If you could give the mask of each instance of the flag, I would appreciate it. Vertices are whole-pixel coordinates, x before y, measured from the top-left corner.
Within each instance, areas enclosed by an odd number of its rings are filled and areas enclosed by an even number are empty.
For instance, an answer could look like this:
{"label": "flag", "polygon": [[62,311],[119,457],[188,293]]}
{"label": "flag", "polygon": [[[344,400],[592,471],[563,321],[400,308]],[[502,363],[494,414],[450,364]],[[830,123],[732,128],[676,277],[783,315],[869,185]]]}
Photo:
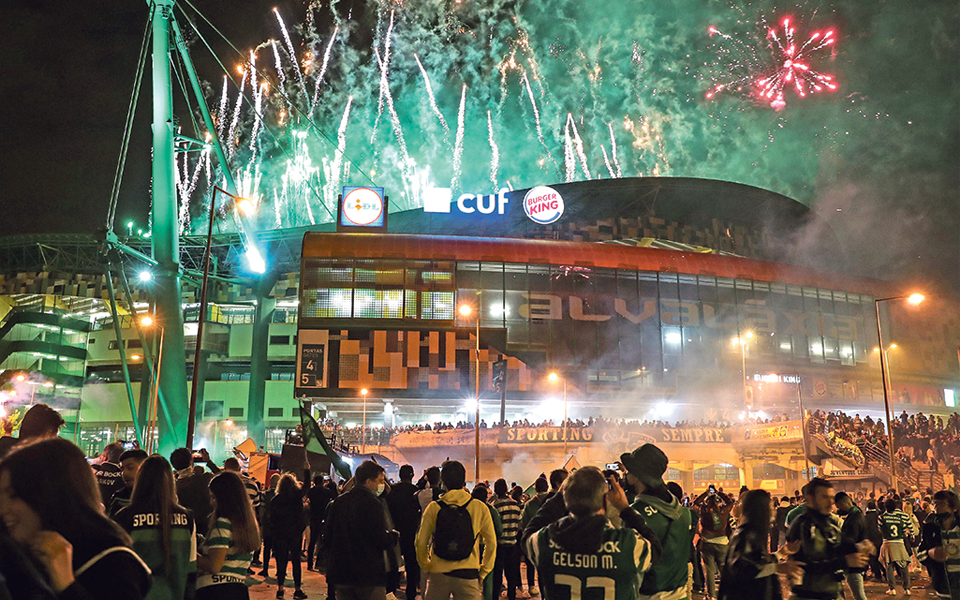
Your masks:
{"label": "flag", "polygon": [[325,455],[329,458],[336,471],[345,479],[349,479],[351,475],[350,467],[340,457],[329,444],[316,422],[307,409],[305,405],[301,402],[300,407],[300,413],[302,436],[305,451]]}
{"label": "flag", "polygon": [[581,468],[581,465],[574,455],[571,455],[565,464],[563,468],[567,470],[568,474],[578,469]]}

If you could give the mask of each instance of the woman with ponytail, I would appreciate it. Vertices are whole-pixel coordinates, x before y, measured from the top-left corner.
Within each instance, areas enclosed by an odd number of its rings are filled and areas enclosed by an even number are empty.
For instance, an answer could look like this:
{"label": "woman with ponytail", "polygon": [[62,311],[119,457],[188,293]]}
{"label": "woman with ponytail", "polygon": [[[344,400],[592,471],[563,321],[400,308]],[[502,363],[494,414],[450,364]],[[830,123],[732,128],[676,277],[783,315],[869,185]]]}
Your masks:
{"label": "woman with ponytail", "polygon": [[190,513],[177,503],[174,480],[170,463],[163,456],[153,455],[141,463],[133,492],[130,505],[117,513],[116,520],[131,536],[134,549],[150,568],[154,577],[154,584],[145,598],[149,600],[179,599],[184,597],[188,579],[195,570],[196,552],[196,526]]}

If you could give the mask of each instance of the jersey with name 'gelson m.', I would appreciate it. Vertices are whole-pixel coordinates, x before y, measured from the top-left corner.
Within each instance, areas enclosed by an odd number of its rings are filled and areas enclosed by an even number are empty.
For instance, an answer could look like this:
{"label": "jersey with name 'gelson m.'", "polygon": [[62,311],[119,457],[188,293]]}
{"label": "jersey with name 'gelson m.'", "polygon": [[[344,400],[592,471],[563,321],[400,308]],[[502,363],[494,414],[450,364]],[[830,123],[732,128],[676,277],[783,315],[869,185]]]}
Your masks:
{"label": "jersey with name 'gelson m.'", "polygon": [[551,527],[546,527],[530,536],[526,543],[526,548],[541,577],[547,596],[551,600],[634,600],[638,597],[642,573],[648,570],[652,563],[650,544],[633,529],[625,528],[615,528],[607,522],[602,530],[602,540],[598,551],[590,553],[579,553],[562,548],[551,536]]}

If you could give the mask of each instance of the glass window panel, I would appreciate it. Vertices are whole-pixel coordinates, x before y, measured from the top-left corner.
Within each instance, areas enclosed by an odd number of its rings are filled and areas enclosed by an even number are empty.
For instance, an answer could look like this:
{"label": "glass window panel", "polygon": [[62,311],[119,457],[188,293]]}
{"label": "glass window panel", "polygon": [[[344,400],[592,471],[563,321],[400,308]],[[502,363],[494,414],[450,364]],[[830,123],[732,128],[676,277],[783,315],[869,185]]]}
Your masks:
{"label": "glass window panel", "polygon": [[681,327],[673,326],[662,326],[662,338],[664,354],[675,355],[681,353],[683,342],[683,335]]}
{"label": "glass window panel", "polygon": [[818,336],[809,336],[808,339],[809,357],[811,362],[816,363],[824,363],[824,346],[822,338]]}
{"label": "glass window panel", "polygon": [[404,316],[407,318],[418,318],[417,301],[417,291],[407,289],[404,293],[405,306],[404,307]]}
{"label": "glass window panel", "polygon": [[839,346],[840,360],[842,365],[851,366],[855,364],[854,350],[852,341],[841,340]]}
{"label": "glass window panel", "polygon": [[454,304],[454,292],[436,291],[432,292],[420,292],[421,308],[421,319],[444,320],[453,320],[455,311]]}
{"label": "glass window panel", "polygon": [[[308,301],[304,309],[303,316],[307,318],[347,318],[351,317],[351,290],[343,288],[335,288],[331,289],[307,290],[315,295],[315,300]],[[312,311],[308,311],[311,304],[314,308]]]}
{"label": "glass window panel", "polygon": [[482,303],[481,322],[481,327],[503,327],[506,314],[509,310],[505,308],[504,299],[504,293],[499,290],[488,289],[483,291],[481,298]]}
{"label": "glass window panel", "polygon": [[823,337],[823,351],[825,359],[834,361],[839,360],[839,354],[838,341],[836,338],[828,337]]}
{"label": "glass window panel", "polygon": [[672,273],[661,273],[659,278],[660,294],[661,299],[671,301],[675,301],[679,300],[679,287],[677,277],[677,275]]}
{"label": "glass window panel", "polygon": [[403,302],[402,290],[377,290],[360,288],[354,290],[354,318],[390,319],[395,318],[401,318]]}

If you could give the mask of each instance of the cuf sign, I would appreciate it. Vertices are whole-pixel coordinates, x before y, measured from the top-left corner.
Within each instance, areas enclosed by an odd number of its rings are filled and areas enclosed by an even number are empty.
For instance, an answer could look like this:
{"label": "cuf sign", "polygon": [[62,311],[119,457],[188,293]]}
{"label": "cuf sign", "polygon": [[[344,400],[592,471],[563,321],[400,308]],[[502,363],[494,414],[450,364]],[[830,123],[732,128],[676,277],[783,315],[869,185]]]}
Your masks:
{"label": "cuf sign", "polygon": [[547,186],[537,186],[529,190],[523,199],[523,207],[526,214],[531,220],[539,224],[549,224],[557,221],[562,215],[564,211],[564,203],[561,195],[553,189]]}

